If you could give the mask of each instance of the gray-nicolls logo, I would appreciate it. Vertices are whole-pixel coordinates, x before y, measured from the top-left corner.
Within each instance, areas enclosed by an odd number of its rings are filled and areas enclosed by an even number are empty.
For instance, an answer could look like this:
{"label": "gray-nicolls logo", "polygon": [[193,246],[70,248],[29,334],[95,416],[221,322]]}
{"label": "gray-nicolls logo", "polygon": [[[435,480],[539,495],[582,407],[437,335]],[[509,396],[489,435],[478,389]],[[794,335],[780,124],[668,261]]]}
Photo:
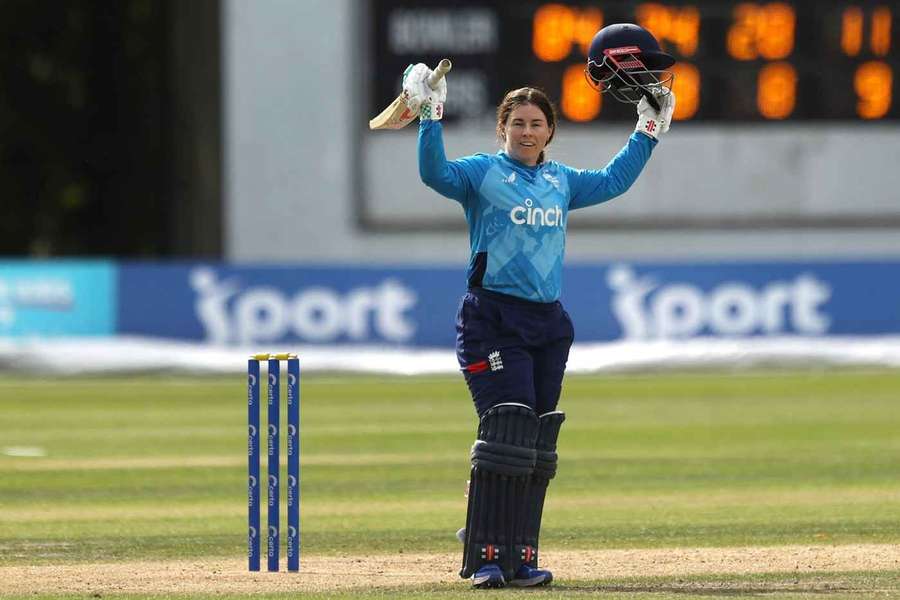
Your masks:
{"label": "gray-nicolls logo", "polygon": [[498,371],[503,369],[503,365],[499,350],[492,352],[488,355],[488,358],[491,371]]}

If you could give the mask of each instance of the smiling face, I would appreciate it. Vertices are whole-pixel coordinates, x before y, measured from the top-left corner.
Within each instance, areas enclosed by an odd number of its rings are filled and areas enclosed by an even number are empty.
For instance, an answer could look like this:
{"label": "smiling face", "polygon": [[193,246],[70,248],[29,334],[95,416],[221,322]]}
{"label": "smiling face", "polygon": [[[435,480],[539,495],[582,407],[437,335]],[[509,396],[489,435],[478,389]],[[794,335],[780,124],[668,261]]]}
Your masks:
{"label": "smiling face", "polygon": [[534,104],[526,103],[518,106],[509,113],[504,129],[505,151],[511,158],[530,166],[536,165],[541,154],[551,137],[553,132],[543,111]]}

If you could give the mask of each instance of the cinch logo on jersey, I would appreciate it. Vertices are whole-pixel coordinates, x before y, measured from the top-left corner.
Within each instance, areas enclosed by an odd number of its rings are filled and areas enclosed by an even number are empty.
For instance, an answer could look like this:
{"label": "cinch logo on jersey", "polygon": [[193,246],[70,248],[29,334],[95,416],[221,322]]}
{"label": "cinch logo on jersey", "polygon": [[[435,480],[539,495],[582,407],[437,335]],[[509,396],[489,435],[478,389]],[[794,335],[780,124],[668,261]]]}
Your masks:
{"label": "cinch logo on jersey", "polygon": [[510,218],[513,223],[519,225],[533,225],[555,227],[562,227],[562,210],[557,206],[545,209],[533,206],[534,202],[530,199],[526,199],[523,206],[517,206],[510,210]]}

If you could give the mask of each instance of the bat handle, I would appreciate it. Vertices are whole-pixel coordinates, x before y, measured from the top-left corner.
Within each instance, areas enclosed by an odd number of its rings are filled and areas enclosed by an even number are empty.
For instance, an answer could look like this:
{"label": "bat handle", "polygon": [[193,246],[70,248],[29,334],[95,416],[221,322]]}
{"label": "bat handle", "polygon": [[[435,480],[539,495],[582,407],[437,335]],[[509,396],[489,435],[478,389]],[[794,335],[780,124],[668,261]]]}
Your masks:
{"label": "bat handle", "polygon": [[659,113],[661,109],[661,107],[658,100],[653,94],[646,90],[642,88],[642,94],[647,100],[651,107]]}
{"label": "bat handle", "polygon": [[443,58],[428,79],[427,83],[433,90],[437,86],[441,79],[451,70],[452,64],[449,59]]}

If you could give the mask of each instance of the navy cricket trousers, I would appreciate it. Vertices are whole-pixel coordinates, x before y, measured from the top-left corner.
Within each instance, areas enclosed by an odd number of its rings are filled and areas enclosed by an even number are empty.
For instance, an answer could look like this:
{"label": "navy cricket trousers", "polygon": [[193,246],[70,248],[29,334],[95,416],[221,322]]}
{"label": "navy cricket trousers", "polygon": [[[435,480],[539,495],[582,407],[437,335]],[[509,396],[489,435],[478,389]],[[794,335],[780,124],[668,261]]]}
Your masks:
{"label": "navy cricket trousers", "polygon": [[570,347],[575,336],[571,320],[559,302],[538,303],[474,287],[462,298],[457,315],[457,357],[479,416],[495,405],[506,402],[515,402],[529,405],[539,415],[556,409],[559,398]]}

